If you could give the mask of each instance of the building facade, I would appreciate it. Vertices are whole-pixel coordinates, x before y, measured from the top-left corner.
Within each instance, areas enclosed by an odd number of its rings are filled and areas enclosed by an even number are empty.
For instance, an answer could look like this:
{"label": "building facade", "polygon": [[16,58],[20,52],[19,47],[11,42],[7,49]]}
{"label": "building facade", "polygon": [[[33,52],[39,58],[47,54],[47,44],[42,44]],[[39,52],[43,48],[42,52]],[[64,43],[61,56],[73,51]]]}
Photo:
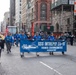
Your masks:
{"label": "building facade", "polygon": [[2,29],[3,31],[1,32],[5,32],[5,31],[7,27],[8,25],[9,27],[10,21],[10,13],[9,12],[5,12],[4,15],[4,19],[2,25]]}
{"label": "building facade", "polygon": [[22,2],[22,12],[23,10],[22,15],[22,21],[25,26],[26,31],[31,31],[32,23],[34,24],[34,28],[35,32],[40,30],[45,31],[45,26],[47,26],[51,25],[51,17],[50,19],[51,15],[50,7],[51,5],[51,0],[21,0],[25,2]]}
{"label": "building facade", "polygon": [[15,25],[16,25],[18,29],[18,33],[22,28],[21,19],[21,0],[15,0]]}
{"label": "building facade", "polygon": [[34,11],[35,7],[35,0],[22,0],[22,12],[21,17],[23,29],[27,31],[26,32],[30,31],[31,29],[31,23],[34,18],[35,14],[34,13],[35,9]]}
{"label": "building facade", "polygon": [[25,30],[26,24],[26,4],[27,0],[22,0],[21,5],[21,16],[22,28],[23,29]]}
{"label": "building facade", "polygon": [[54,27],[54,32],[73,32],[74,16],[74,0],[52,0],[51,10],[52,12],[52,24]]}
{"label": "building facade", "polygon": [[15,0],[10,0],[10,26],[14,26],[15,24]]}
{"label": "building facade", "polygon": [[[50,10],[51,6],[50,8],[51,4],[51,0],[36,0],[35,3],[35,16],[36,16],[34,24],[35,24],[35,29],[40,29],[40,30],[45,31],[46,31],[45,27],[50,26],[51,26],[51,11]],[[35,31],[36,31],[37,30],[35,30]],[[38,31],[39,31],[39,30],[38,30]]]}
{"label": "building facade", "polygon": [[26,31],[31,31],[31,28],[32,22],[35,18],[35,0],[27,0],[26,3],[26,15],[25,13],[26,17],[25,15],[26,21]]}

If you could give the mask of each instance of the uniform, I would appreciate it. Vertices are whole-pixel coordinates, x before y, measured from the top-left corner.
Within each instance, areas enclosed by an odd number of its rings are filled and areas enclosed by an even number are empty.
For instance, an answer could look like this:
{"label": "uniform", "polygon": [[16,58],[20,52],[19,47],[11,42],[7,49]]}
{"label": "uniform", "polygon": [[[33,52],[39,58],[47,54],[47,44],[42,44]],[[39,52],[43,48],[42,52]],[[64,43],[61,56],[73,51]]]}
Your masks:
{"label": "uniform", "polygon": [[53,41],[55,40],[55,37],[54,36],[50,36],[49,35],[48,40]]}
{"label": "uniform", "polygon": [[7,53],[11,52],[11,46],[12,40],[12,36],[8,35],[5,37],[5,41],[7,49]]}

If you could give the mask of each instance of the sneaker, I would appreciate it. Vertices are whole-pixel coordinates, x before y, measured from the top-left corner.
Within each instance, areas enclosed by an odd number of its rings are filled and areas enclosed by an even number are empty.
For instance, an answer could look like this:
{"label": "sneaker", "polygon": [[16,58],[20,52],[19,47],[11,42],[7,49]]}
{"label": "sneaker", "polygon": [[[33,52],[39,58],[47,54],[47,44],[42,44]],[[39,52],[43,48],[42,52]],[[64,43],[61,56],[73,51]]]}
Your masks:
{"label": "sneaker", "polygon": [[12,50],[8,51],[11,52],[11,51]]}

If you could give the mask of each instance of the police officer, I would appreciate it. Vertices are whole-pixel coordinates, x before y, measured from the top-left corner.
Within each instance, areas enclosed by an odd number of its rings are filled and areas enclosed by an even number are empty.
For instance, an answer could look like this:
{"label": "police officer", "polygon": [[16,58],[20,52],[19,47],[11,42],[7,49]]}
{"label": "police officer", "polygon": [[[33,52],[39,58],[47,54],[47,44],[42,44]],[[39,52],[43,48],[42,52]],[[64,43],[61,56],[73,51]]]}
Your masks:
{"label": "police officer", "polygon": [[10,32],[8,32],[6,38],[5,36],[5,40],[7,51],[7,53],[11,52],[11,49],[12,37],[10,34]]}

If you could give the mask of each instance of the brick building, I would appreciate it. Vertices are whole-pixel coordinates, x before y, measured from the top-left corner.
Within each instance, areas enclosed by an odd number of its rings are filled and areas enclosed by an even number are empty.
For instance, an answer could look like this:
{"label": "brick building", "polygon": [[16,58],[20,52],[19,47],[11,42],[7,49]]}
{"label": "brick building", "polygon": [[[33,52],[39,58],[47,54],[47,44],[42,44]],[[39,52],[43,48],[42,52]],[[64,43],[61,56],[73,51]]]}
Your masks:
{"label": "brick building", "polygon": [[[51,25],[51,10],[50,12],[51,6],[50,8],[51,4],[51,0],[22,0],[22,14],[21,19],[22,17],[22,23],[24,27],[25,25],[25,30],[28,31],[30,31],[32,26],[32,21],[34,24],[34,30],[36,31],[43,30],[44,31],[45,30],[45,26]],[[24,6],[25,6],[25,7],[24,8]]]}
{"label": "brick building", "polygon": [[40,30],[45,31],[46,29],[45,28],[46,26],[50,26],[51,24],[51,10],[50,12],[51,4],[51,0],[36,0],[35,3],[35,17],[36,15],[34,22],[35,27],[35,31],[39,31]]}
{"label": "brick building", "polygon": [[51,9],[52,13],[52,25],[54,25],[54,32],[73,32],[74,26],[73,27],[74,21],[74,0],[52,0],[52,6],[51,7],[52,11]]}

